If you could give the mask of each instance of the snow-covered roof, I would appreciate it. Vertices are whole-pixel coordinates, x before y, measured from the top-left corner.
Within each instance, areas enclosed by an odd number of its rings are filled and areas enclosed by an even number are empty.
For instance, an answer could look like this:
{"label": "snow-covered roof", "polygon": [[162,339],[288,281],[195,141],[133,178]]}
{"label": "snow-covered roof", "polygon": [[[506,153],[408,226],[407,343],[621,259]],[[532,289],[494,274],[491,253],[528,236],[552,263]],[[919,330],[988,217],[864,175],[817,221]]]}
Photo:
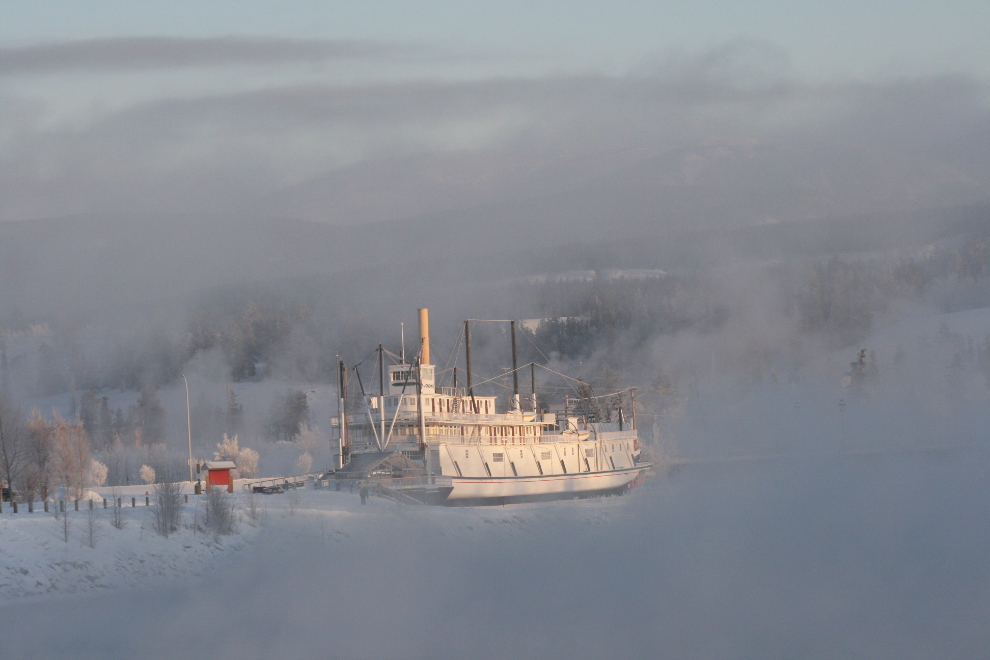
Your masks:
{"label": "snow-covered roof", "polygon": [[236,464],[231,461],[208,461],[203,463],[203,467],[208,470],[236,469]]}

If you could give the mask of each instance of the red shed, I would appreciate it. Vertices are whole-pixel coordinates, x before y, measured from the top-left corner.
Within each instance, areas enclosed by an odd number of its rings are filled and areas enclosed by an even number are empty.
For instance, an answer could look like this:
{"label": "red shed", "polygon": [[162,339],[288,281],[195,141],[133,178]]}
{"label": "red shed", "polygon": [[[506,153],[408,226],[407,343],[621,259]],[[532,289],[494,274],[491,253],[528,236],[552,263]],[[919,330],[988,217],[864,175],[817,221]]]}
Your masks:
{"label": "red shed", "polygon": [[233,493],[233,479],[230,471],[237,468],[233,461],[209,461],[202,464],[202,468],[207,471],[206,480],[206,488],[209,489],[216,486],[225,487],[229,493]]}

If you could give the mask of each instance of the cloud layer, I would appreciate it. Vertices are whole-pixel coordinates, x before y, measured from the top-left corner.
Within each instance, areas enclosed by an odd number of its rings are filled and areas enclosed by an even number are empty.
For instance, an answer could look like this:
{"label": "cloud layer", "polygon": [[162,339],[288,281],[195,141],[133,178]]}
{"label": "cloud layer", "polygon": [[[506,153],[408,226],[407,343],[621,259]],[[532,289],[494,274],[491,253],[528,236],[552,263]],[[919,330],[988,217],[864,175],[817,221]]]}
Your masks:
{"label": "cloud layer", "polygon": [[[10,49],[0,53],[4,103],[0,118],[1,220],[106,212],[249,212],[350,225],[546,197],[590,188],[607,200],[618,219],[647,207],[668,208],[677,216],[721,216],[738,207],[742,221],[773,221],[984,200],[990,169],[990,120],[981,83],[963,78],[938,78],[871,84],[807,84],[787,77],[784,55],[764,44],[741,42],[692,57],[671,58],[627,76],[445,77],[415,67],[416,49],[387,44],[247,39],[109,39],[105,40]],[[374,58],[413,68],[385,78],[361,66]],[[333,61],[329,70],[309,65]]]}
{"label": "cloud layer", "polygon": [[158,69],[246,64],[251,65],[283,64],[297,62],[322,62],[327,60],[407,57],[425,51],[423,47],[401,46],[361,41],[334,41],[236,37],[198,38],[156,37],[121,37],[27,46],[0,48],[0,75],[52,73],[73,70],[108,71]]}

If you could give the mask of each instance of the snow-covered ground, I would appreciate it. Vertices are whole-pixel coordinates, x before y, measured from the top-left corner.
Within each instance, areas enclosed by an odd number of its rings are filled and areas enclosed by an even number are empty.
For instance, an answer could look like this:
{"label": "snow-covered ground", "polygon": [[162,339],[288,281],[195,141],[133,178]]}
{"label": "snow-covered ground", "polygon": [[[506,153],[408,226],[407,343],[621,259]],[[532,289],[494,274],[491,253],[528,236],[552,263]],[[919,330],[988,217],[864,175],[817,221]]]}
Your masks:
{"label": "snow-covered ground", "polygon": [[[190,501],[184,506],[182,528],[165,538],[154,531],[152,508],[145,504],[146,493],[153,499],[153,486],[130,486],[117,489],[123,500],[124,527],[120,530],[110,525],[110,512],[99,498],[93,502],[97,518],[94,548],[89,546],[87,502],[81,502],[78,513],[69,505],[69,541],[65,542],[62,522],[37,503],[32,514],[24,504],[15,515],[8,503],[0,517],[0,537],[3,541],[0,565],[0,601],[178,584],[205,575],[235,561],[240,552],[259,543],[271,546],[307,539],[338,544],[402,513],[439,526],[442,534],[500,532],[535,523],[563,507],[582,510],[591,521],[600,520],[610,508],[599,500],[516,506],[508,508],[446,509],[400,506],[388,500],[373,497],[362,507],[357,493],[308,488],[285,494],[254,496],[255,514],[250,516],[249,497],[242,488],[246,480],[238,480],[234,496],[238,519],[236,534],[225,536],[202,532],[202,498],[194,495],[191,483],[182,486]],[[92,492],[111,501],[110,488],[96,488]]]}
{"label": "snow-covered ground", "polygon": [[[220,540],[183,533],[166,540],[139,534],[136,513],[123,543],[109,533],[98,553],[136,552],[148,568],[103,574],[99,586],[71,596],[68,585],[88,581],[90,549],[61,542],[43,513],[31,522],[4,512],[0,539],[13,529],[40,535],[34,552],[63,563],[52,583],[66,586],[46,595],[0,599],[0,657],[124,659],[208,657],[461,658],[745,657],[882,658],[982,657],[989,646],[990,580],[985,568],[990,529],[985,523],[990,497],[990,454],[984,449],[960,449],[937,455],[804,458],[766,463],[695,466],[649,481],[629,496],[517,506],[456,509],[398,505],[374,497],[363,507],[355,493],[314,490],[259,498],[264,520],[255,528],[242,519],[239,535]],[[23,545],[0,561],[47,570]]]}
{"label": "snow-covered ground", "polygon": [[[0,602],[21,598],[151,586],[199,576],[227,562],[256,536],[257,528],[244,524],[239,525],[239,534],[228,536],[214,536],[195,531],[198,501],[193,495],[183,510],[183,527],[166,538],[154,532],[151,508],[145,505],[145,493],[153,490],[147,486],[122,487],[124,524],[121,530],[110,525],[110,510],[104,510],[102,500],[93,501],[96,520],[92,537],[94,547],[90,547],[88,503],[82,501],[78,512],[68,505],[69,539],[66,543],[63,523],[52,513],[45,513],[41,503],[36,503],[34,512],[29,514],[27,504],[21,504],[16,515],[7,503],[0,518],[0,537],[3,547],[0,562]],[[111,498],[109,488],[98,488],[91,492]],[[136,507],[131,506],[131,497],[136,498]],[[50,509],[54,513],[56,506],[52,501]]]}

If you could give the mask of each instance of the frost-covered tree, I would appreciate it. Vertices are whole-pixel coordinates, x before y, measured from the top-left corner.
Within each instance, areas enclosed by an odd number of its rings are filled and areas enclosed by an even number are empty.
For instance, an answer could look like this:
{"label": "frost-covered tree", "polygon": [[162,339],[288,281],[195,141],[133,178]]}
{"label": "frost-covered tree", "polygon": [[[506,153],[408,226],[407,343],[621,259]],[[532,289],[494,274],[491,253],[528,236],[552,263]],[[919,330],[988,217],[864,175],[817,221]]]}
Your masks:
{"label": "frost-covered tree", "polygon": [[322,436],[318,427],[304,424],[300,428],[300,433],[296,442],[297,446],[306,452],[314,453],[322,447],[327,446],[328,440]]}
{"label": "frost-covered tree", "polygon": [[300,474],[306,474],[311,470],[313,459],[310,453],[304,451],[298,458],[296,463],[297,473]]}
{"label": "frost-covered tree", "polygon": [[217,450],[214,455],[215,460],[226,460],[234,462],[237,468],[234,472],[236,478],[252,478],[256,476],[259,454],[252,449],[239,447],[237,435],[231,437],[224,433],[222,442],[217,444]]}
{"label": "frost-covered tree", "polygon": [[139,471],[139,475],[142,480],[146,484],[151,484],[155,483],[156,479],[156,473],[155,469],[148,465],[142,465]]}
{"label": "frost-covered tree", "polygon": [[68,421],[57,415],[53,423],[54,441],[54,472],[57,477],[59,485],[63,487],[66,498],[80,499],[86,487],[87,478],[90,462],[90,449],[87,437],[81,421]]}
{"label": "frost-covered tree", "polygon": [[103,485],[106,480],[108,472],[108,466],[96,460],[91,460],[90,463],[88,472],[87,485],[91,487],[98,487]]}

